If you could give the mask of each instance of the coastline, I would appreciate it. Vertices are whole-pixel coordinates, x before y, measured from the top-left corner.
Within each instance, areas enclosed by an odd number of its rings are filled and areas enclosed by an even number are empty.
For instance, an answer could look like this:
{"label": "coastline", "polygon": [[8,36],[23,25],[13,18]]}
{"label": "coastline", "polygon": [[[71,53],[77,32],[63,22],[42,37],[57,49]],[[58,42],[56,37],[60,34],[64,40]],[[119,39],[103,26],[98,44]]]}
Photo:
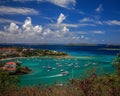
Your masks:
{"label": "coastline", "polygon": [[35,57],[44,58],[76,58],[73,56],[67,55],[69,56],[37,56],[25,57],[18,57],[8,58],[0,59],[0,60],[4,60],[2,61],[7,60],[17,59],[24,58],[37,58]]}
{"label": "coastline", "polygon": [[115,50],[120,51],[120,49],[114,48],[103,48],[99,50]]}

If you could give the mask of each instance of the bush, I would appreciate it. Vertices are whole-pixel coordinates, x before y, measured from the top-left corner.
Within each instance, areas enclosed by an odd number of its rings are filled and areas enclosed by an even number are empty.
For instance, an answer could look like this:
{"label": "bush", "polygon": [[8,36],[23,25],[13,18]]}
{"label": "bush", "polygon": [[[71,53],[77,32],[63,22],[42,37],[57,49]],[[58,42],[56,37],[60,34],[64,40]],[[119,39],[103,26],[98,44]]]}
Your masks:
{"label": "bush", "polygon": [[7,91],[8,90],[12,90],[10,89],[14,90],[18,88],[19,84],[19,78],[18,80],[17,76],[11,76],[8,72],[2,71],[0,71],[0,93],[3,93]]}

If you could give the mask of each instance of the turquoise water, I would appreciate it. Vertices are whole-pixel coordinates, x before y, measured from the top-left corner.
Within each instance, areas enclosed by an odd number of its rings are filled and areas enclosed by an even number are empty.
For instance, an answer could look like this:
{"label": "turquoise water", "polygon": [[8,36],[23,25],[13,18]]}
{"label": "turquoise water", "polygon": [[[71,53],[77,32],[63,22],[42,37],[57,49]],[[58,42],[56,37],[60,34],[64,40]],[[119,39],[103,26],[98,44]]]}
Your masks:
{"label": "turquoise water", "polygon": [[[111,75],[114,71],[113,67],[112,67],[111,63],[114,58],[114,56],[113,55],[97,54],[85,52],[69,52],[70,55],[74,56],[74,58],[42,58],[37,57],[31,58],[20,58],[19,60],[22,62],[23,66],[28,66],[31,70],[32,68],[32,73],[26,75],[20,76],[19,77],[21,82],[20,82],[22,86],[28,85],[32,85],[41,84],[49,85],[60,82],[65,83],[72,78],[77,78],[81,79],[83,77],[81,76],[86,76],[90,74],[90,72],[85,70],[91,70],[96,69],[97,74],[102,75],[106,74],[107,73],[111,73]],[[70,74],[63,75],[61,74],[61,70],[68,71],[69,73]],[[79,68],[74,67],[76,66],[79,66]],[[47,68],[50,67],[52,68]]]}

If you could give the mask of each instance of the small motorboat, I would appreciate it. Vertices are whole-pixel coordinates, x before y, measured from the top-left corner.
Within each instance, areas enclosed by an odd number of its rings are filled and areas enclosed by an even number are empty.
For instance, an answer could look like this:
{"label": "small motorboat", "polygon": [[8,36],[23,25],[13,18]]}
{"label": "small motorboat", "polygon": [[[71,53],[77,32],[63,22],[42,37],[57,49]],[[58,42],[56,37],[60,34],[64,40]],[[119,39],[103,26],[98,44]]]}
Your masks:
{"label": "small motorboat", "polygon": [[75,65],[74,68],[80,68],[80,66],[79,65]]}
{"label": "small motorboat", "polygon": [[46,68],[51,69],[53,68],[49,66]]}
{"label": "small motorboat", "polygon": [[59,71],[64,72],[64,70],[62,69]]}
{"label": "small motorboat", "polygon": [[55,70],[57,68],[54,67],[51,69]]}
{"label": "small motorboat", "polygon": [[71,67],[73,64],[68,64],[67,66]]}
{"label": "small motorboat", "polygon": [[89,64],[85,64],[86,67],[90,65]]}
{"label": "small motorboat", "polygon": [[69,74],[69,72],[68,71],[64,71],[60,73],[64,76]]}

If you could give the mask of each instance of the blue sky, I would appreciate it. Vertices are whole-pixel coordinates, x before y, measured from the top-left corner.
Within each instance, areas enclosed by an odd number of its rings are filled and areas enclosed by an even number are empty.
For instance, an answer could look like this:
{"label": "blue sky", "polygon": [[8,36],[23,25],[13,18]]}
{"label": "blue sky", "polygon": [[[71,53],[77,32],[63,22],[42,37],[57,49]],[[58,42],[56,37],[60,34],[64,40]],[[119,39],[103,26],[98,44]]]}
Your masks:
{"label": "blue sky", "polygon": [[48,43],[54,44],[53,43],[59,44],[74,43],[82,43],[103,44],[120,44],[120,10],[119,3],[120,5],[120,0],[0,0],[0,43],[35,43],[39,44]]}

